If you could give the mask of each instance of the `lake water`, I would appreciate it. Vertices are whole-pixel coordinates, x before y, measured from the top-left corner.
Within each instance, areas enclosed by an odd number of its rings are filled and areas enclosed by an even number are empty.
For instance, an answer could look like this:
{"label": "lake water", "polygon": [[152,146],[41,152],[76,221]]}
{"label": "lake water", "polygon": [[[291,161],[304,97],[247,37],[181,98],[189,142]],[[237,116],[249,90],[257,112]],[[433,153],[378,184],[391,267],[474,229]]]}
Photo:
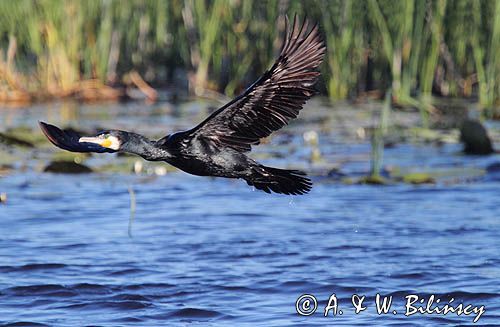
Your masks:
{"label": "lake water", "polygon": [[[500,322],[500,174],[494,165],[500,161],[500,156],[467,157],[460,154],[460,145],[452,143],[442,145],[401,143],[385,150],[384,166],[443,172],[436,184],[410,185],[401,183],[379,186],[339,183],[335,176],[319,173],[335,165],[346,176],[355,177],[369,170],[369,141],[352,137],[353,131],[371,121],[358,110],[335,111],[325,108],[302,114],[303,122],[288,127],[266,144],[259,146],[255,157],[268,164],[300,168],[313,173],[314,188],[310,194],[297,197],[272,195],[252,190],[242,181],[197,177],[178,172],[169,172],[165,175],[99,171],[93,174],[73,175],[42,173],[42,168],[58,150],[48,145],[32,152],[28,163],[14,162],[14,171],[0,179],[0,191],[8,194],[8,202],[0,207],[0,324],[8,326],[230,326],[385,325],[389,326],[496,325]],[[151,136],[190,126],[204,115],[198,114],[199,102],[180,106],[73,106],[69,109],[48,106],[0,111],[4,127],[26,125],[34,127],[39,119],[56,123],[79,120],[79,127],[101,126],[133,129]],[[412,293],[427,300],[434,294],[441,307],[452,299],[451,306],[472,304],[485,310],[476,324],[472,323],[477,314],[417,314],[405,316],[406,296]],[[311,149],[302,139],[302,133],[313,128],[319,131],[319,144],[324,160],[321,164],[310,164],[308,160]],[[301,316],[296,311],[296,301],[302,294],[312,294],[318,301],[318,309],[312,316]],[[388,314],[377,315],[375,305],[376,293],[394,298]],[[329,298],[334,293],[342,314],[322,316]],[[111,154],[86,160],[90,167],[100,167],[119,159]],[[129,188],[135,192],[136,208],[131,237],[127,234],[131,211]],[[366,310],[355,315],[351,299],[354,294],[365,297]]]}

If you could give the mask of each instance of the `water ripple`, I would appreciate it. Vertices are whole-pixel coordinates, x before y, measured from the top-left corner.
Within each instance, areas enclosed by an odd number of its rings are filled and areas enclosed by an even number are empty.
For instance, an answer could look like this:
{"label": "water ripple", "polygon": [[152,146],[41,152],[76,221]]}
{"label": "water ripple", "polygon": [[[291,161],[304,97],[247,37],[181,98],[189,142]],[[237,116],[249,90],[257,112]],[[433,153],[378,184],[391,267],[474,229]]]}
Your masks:
{"label": "water ripple", "polygon": [[[376,325],[395,326],[472,325],[471,317],[418,315],[413,317],[377,315],[372,309],[376,294],[393,296],[399,306],[408,294],[431,297],[486,306],[486,312],[477,325],[494,325],[500,321],[500,296],[499,221],[497,156],[481,159],[457,155],[455,146],[404,145],[386,150],[383,158],[395,166],[412,165],[418,159],[418,167],[489,167],[486,175],[472,183],[464,182],[419,186],[398,184],[385,187],[362,185],[340,185],[328,177],[315,178],[315,187],[310,195],[294,198],[253,192],[244,182],[194,177],[181,173],[172,173],[159,177],[110,173],[93,174],[85,177],[38,173],[34,171],[18,172],[0,179],[0,189],[9,193],[9,203],[0,206],[0,326],[162,326],[169,325],[234,326],[273,326]],[[333,137],[334,141],[319,144],[328,160],[343,159],[342,174],[365,174],[368,168],[369,141],[347,143]],[[334,293],[347,311],[343,316],[324,318],[320,307],[311,317],[300,317],[295,311],[295,300],[304,293],[313,294],[323,307]],[[285,155],[268,161],[283,167],[289,166],[288,156],[310,156],[300,136],[292,136],[292,143],[299,151],[271,142],[265,149]],[[365,295],[371,306],[357,316],[349,308],[352,294]],[[136,210],[131,239],[127,232],[130,211],[129,186],[136,192]],[[99,165],[117,159],[111,155],[90,157],[89,163]],[[320,140],[328,140],[333,134],[325,133]],[[149,122],[161,131],[155,118]],[[52,154],[39,153],[48,160]],[[307,129],[309,125],[300,125],[298,130]],[[103,108],[98,107],[92,121]]]}

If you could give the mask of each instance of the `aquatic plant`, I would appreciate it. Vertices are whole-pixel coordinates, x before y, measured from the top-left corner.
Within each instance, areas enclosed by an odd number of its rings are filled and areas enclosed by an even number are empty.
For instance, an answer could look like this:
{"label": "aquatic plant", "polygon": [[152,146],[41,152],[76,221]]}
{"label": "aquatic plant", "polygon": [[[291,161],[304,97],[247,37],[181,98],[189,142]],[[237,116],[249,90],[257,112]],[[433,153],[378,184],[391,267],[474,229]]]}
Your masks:
{"label": "aquatic plant", "polygon": [[500,1],[494,0],[414,0],[400,1],[378,0],[361,1],[347,0],[316,0],[307,2],[270,0],[265,2],[221,0],[210,1],[178,0],[135,0],[124,3],[116,0],[67,1],[63,0],[20,1],[0,1],[0,100],[23,97],[72,96],[89,87],[95,89],[127,83],[123,76],[134,70],[148,83],[159,84],[176,81],[179,75],[187,76],[193,92],[200,94],[209,89],[232,95],[236,94],[268,67],[280,45],[279,40],[284,31],[283,15],[306,14],[319,24],[328,45],[328,56],[322,68],[324,83],[320,89],[333,99],[342,99],[362,95],[375,89],[382,95],[391,87],[394,101],[401,105],[420,108],[424,122],[433,101],[432,95],[475,97],[488,116],[499,115],[500,83]]}
{"label": "aquatic plant", "polygon": [[384,103],[381,110],[380,114],[379,125],[374,130],[372,136],[372,140],[371,144],[372,148],[371,155],[371,167],[370,174],[368,178],[372,180],[381,180],[380,172],[382,167],[384,150],[384,137],[387,132],[391,107],[391,103],[392,95],[390,89],[386,94]]}
{"label": "aquatic plant", "polygon": [[326,73],[328,77],[327,82],[327,89],[329,96],[333,99],[345,99],[356,89],[357,85],[363,65],[366,61],[365,38],[365,34],[363,28],[363,20],[358,18],[364,16],[365,8],[366,5],[362,2],[350,0],[344,1],[322,1],[321,20],[323,26],[325,38],[328,45],[328,52]]}

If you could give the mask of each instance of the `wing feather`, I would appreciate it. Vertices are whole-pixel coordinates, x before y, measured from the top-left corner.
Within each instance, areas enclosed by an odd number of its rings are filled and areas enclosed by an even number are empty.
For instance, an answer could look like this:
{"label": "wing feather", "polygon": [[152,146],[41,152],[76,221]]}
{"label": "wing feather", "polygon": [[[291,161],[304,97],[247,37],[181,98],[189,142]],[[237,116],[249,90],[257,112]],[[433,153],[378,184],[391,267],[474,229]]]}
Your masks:
{"label": "wing feather", "polygon": [[317,70],[323,59],[325,52],[325,46],[316,24],[309,30],[309,23],[307,19],[300,25],[295,15],[291,30],[290,30],[287,23],[287,35],[283,43],[279,56],[271,68],[267,71],[241,95],[216,111],[188,133],[192,137],[206,138],[223,146],[227,146],[241,152],[251,151],[251,145],[257,145],[260,139],[268,136],[273,132],[287,125],[289,121],[297,117],[305,102],[315,94],[314,85],[320,74]]}

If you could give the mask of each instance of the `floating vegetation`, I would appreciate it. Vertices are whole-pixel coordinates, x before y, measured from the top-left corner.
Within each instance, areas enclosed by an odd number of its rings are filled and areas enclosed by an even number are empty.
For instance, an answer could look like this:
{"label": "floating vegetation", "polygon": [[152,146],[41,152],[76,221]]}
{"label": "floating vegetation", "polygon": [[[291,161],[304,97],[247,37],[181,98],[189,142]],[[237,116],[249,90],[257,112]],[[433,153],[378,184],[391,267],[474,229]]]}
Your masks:
{"label": "floating vegetation", "polygon": [[71,161],[51,161],[43,170],[44,172],[59,173],[70,174],[74,174],[91,173],[92,169],[82,164]]}
{"label": "floating vegetation", "polygon": [[422,172],[417,172],[415,173],[409,173],[402,176],[402,180],[404,183],[415,184],[432,184],[436,182],[434,178],[428,173]]}
{"label": "floating vegetation", "polygon": [[389,183],[390,181],[383,177],[379,175],[368,175],[370,176],[366,176],[359,179],[358,183],[363,184],[382,185],[390,184]]}
{"label": "floating vegetation", "polygon": [[440,182],[449,184],[462,183],[482,177],[486,174],[485,170],[480,168],[468,167],[455,168],[451,167],[447,168],[435,168],[430,171],[414,171],[410,169],[402,167],[392,167],[389,175],[392,180],[410,184],[434,184]]}
{"label": "floating vegetation", "polygon": [[13,146],[18,146],[31,148],[35,146],[30,142],[8,134],[0,132],[0,143]]}
{"label": "floating vegetation", "polygon": [[38,131],[26,126],[18,126],[13,128],[9,128],[3,133],[1,133],[0,139],[0,143],[3,142],[7,144],[17,145],[21,146],[30,147],[34,147],[46,143],[46,141],[43,137]]}

